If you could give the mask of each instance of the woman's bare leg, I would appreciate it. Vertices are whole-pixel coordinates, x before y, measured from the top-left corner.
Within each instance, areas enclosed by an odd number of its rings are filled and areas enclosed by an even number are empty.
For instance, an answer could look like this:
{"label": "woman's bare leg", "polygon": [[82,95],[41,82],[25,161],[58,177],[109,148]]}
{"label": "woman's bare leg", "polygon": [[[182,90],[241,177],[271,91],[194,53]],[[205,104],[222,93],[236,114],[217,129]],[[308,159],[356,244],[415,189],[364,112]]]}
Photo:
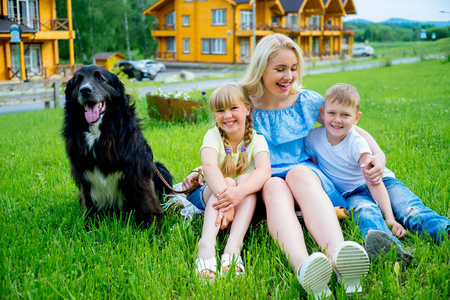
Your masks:
{"label": "woman's bare leg", "polygon": [[339,222],[332,204],[322,187],[320,180],[315,173],[305,166],[296,166],[290,170],[286,177],[286,181],[303,214],[303,218],[306,226],[309,232],[321,248],[326,250],[327,256],[331,257],[336,247],[344,241]]}

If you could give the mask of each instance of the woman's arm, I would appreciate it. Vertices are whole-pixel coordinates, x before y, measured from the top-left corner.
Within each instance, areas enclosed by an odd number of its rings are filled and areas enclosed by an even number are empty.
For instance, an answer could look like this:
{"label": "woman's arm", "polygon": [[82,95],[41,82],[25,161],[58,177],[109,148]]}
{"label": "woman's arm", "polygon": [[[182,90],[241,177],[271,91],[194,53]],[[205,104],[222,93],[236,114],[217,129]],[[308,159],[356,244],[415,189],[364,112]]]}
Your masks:
{"label": "woman's arm", "polygon": [[243,184],[239,184],[235,187],[229,188],[218,196],[218,201],[212,205],[216,209],[223,209],[224,212],[231,208],[235,206],[246,196],[257,192],[262,189],[266,181],[270,178],[271,174],[270,160],[268,152],[264,151],[257,153],[254,159],[255,161],[255,169],[245,180]]}
{"label": "woman's arm", "polygon": [[354,124],[354,129],[367,141],[372,152],[372,156],[364,160],[363,164],[363,173],[366,180],[367,181],[372,184],[379,184],[382,179],[386,163],[386,159],[385,155],[372,136],[367,132],[363,129],[355,125]]}

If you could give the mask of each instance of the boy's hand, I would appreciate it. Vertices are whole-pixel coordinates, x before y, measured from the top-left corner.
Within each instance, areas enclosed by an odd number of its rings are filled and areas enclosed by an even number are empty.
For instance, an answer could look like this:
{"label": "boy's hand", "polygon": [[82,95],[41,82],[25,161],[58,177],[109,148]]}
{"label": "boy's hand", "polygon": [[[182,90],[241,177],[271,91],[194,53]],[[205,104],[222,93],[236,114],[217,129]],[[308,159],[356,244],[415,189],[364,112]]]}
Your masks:
{"label": "boy's hand", "polygon": [[390,230],[393,235],[400,239],[401,238],[405,237],[407,235],[405,229],[401,224],[394,220],[386,220],[387,223],[391,226],[392,226],[391,230]]}
{"label": "boy's hand", "polygon": [[218,194],[217,197],[218,201],[217,202],[213,204],[213,208],[217,209],[221,209],[225,212],[236,206],[243,198],[244,196],[242,189],[238,186],[234,186],[236,187],[230,187],[228,188],[224,191]]}
{"label": "boy's hand", "polygon": [[385,163],[381,156],[373,155],[369,157],[369,158],[365,160],[361,166],[363,173],[363,174],[366,179],[366,181],[374,185],[378,184],[382,181],[384,171]]}

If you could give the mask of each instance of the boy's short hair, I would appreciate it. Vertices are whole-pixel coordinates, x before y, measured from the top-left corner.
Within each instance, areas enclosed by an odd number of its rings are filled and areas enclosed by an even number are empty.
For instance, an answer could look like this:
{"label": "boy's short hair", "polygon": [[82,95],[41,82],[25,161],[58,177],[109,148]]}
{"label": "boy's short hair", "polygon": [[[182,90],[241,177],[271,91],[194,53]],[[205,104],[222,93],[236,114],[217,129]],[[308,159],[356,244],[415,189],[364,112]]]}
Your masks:
{"label": "boy's short hair", "polygon": [[324,99],[324,106],[327,103],[332,103],[336,102],[345,106],[355,108],[358,113],[360,109],[360,98],[359,94],[357,90],[354,86],[344,83],[337,83],[328,89],[325,94]]}

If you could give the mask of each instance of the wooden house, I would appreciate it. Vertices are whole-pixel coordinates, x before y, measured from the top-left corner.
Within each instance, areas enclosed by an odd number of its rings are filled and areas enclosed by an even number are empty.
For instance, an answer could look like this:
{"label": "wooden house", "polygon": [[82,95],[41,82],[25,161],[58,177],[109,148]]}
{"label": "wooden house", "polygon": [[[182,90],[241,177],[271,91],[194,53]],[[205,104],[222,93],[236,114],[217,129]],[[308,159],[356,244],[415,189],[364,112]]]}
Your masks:
{"label": "wooden house", "polygon": [[[36,76],[43,79],[53,76],[62,76],[72,74],[76,68],[74,60],[74,47],[73,42],[75,38],[75,33],[72,26],[72,7],[71,0],[66,0],[65,4],[67,8],[67,18],[57,18],[56,11],[56,0],[0,0],[0,81],[16,79],[26,80]],[[69,53],[70,65],[61,65],[59,59],[58,40],[69,40]],[[11,36],[10,29],[13,24],[19,25],[21,31],[20,42],[11,43]]]}
{"label": "wooden house", "polygon": [[125,56],[118,52],[100,52],[95,54],[95,55],[91,57],[93,65],[94,64],[96,64],[105,68],[110,71],[113,69],[115,63],[127,58]]}
{"label": "wooden house", "polygon": [[347,37],[350,53],[353,42],[354,32],[343,27],[342,17],[348,14],[356,14],[356,10],[352,0],[160,0],[144,11],[144,15],[151,15],[157,18],[151,33],[153,38],[158,40],[158,51],[155,56],[160,60],[183,62],[247,63],[250,59],[254,45],[263,37],[274,32],[282,33],[289,36],[301,46],[307,58],[317,57],[321,59],[339,56],[342,52],[341,47],[343,37]]}

